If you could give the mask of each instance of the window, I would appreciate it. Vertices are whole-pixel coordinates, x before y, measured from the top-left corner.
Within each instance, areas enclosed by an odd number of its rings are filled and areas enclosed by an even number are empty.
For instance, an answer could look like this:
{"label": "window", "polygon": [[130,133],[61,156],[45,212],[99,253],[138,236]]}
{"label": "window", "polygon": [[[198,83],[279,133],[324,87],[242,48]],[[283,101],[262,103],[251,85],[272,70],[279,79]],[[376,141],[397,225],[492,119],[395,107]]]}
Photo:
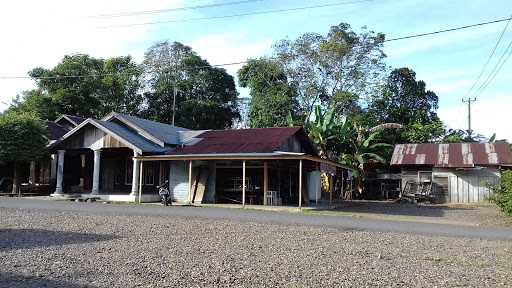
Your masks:
{"label": "window", "polygon": [[149,163],[144,163],[143,170],[144,168],[143,177],[143,185],[151,185],[149,186],[155,185],[155,171],[154,166],[152,162],[147,162]]}

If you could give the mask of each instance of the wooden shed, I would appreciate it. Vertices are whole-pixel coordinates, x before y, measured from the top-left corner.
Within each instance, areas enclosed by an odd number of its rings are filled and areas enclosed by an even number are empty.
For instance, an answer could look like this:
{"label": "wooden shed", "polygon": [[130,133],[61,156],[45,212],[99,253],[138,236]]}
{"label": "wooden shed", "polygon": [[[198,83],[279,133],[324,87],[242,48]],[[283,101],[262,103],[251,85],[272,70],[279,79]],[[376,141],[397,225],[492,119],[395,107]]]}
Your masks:
{"label": "wooden shed", "polygon": [[402,193],[407,193],[411,190],[417,191],[428,187],[432,197],[437,203],[470,203],[486,201],[489,191],[489,186],[498,183],[500,176],[500,169],[510,166],[512,162],[512,155],[508,143],[452,143],[450,144],[400,144],[395,147],[391,162],[392,166],[401,168]]}

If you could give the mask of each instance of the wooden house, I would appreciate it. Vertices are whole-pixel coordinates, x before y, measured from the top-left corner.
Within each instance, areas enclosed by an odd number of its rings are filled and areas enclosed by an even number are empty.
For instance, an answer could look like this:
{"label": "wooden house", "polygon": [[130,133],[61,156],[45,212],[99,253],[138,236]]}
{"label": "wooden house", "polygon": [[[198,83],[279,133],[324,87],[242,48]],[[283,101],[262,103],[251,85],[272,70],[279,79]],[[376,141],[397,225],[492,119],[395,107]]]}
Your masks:
{"label": "wooden house", "polygon": [[102,120],[85,119],[49,145],[56,161],[52,166],[55,171],[55,190],[52,196],[65,197],[85,194],[112,201],[155,201],[159,199],[157,186],[169,181],[173,199],[178,202],[189,203],[226,203],[276,205],[301,205],[332,198],[332,195],[322,194],[320,187],[320,172],[327,172],[331,175],[344,171],[340,165],[318,157],[316,150],[301,127],[196,131],[113,112]]}

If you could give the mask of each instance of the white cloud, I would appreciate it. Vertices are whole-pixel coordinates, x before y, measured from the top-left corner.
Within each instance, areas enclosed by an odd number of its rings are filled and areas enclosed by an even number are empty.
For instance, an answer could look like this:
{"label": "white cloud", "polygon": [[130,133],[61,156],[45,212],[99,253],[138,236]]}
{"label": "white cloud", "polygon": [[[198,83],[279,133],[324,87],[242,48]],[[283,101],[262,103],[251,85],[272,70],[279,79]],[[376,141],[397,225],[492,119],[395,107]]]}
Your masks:
{"label": "white cloud", "polygon": [[[482,98],[478,99],[472,106],[472,128],[476,133],[480,133],[486,136],[490,136],[495,132],[497,135],[498,139],[507,139],[512,142],[512,129],[505,116],[510,114],[510,107],[512,107],[512,95],[509,96],[496,97],[486,99]],[[451,128],[463,129],[467,129],[467,107],[463,106],[461,102],[461,105],[440,108],[438,113],[442,120]]]}
{"label": "white cloud", "polygon": [[[86,53],[96,57],[108,57],[133,53],[139,53],[139,51],[127,51],[128,47],[142,41],[151,31],[150,26],[140,26],[127,28],[105,29],[94,28],[95,26],[149,21],[150,17],[133,17],[118,19],[106,19],[98,20],[89,16],[103,14],[169,8],[177,6],[182,0],[158,0],[154,1],[122,0],[105,1],[99,0],[92,0],[81,2],[61,0],[55,1],[41,1],[20,0],[16,1],[1,1],[0,6],[0,26],[5,27],[2,31],[2,44],[0,48],[0,76],[25,76],[28,71],[36,66],[53,67],[65,54],[80,53]],[[16,94],[33,87],[33,83],[29,80],[0,79],[0,111],[6,108],[5,102],[9,102]]]}
{"label": "white cloud", "polygon": [[[263,56],[266,52],[270,51],[271,45],[273,43],[272,39],[267,39],[260,41],[252,41],[250,35],[246,33],[224,33],[222,34],[213,34],[197,38],[190,43],[190,46],[202,57],[208,60],[212,64],[221,64],[246,61],[249,58],[253,58]],[[236,78],[236,73],[243,65],[243,64],[224,66],[228,73],[229,73]],[[238,88],[241,97],[249,97],[249,90],[244,88]]]}
{"label": "white cloud", "polygon": [[[260,41],[251,41],[250,35],[246,33],[223,33],[221,34],[212,34],[202,37],[197,38],[190,43],[190,46],[204,58],[208,60],[212,64],[219,64],[245,61],[249,58],[262,56],[269,51],[273,42],[271,39],[267,39]],[[242,64],[238,65],[224,66],[229,73],[235,76],[237,71],[241,68]]]}

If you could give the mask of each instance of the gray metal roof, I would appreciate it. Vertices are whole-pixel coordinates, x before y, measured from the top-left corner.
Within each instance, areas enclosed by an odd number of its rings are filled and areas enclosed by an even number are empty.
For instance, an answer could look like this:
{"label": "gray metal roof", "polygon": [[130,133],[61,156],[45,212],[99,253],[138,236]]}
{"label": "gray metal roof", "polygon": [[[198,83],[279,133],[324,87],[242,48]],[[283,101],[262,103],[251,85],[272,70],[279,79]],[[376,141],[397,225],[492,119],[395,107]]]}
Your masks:
{"label": "gray metal roof", "polygon": [[143,131],[166,144],[178,145],[182,143],[180,143],[179,131],[189,131],[189,129],[157,122],[149,120],[143,119],[137,117],[118,113],[116,113],[112,116],[122,121],[124,120],[129,122],[137,128]]}
{"label": "gray metal roof", "polygon": [[132,145],[140,149],[142,153],[162,153],[170,149],[169,148],[165,148],[158,145],[146,139],[140,135],[121,125],[112,122],[96,120],[92,120],[92,122],[97,123],[105,129],[111,132],[114,136],[116,135],[128,142]]}

